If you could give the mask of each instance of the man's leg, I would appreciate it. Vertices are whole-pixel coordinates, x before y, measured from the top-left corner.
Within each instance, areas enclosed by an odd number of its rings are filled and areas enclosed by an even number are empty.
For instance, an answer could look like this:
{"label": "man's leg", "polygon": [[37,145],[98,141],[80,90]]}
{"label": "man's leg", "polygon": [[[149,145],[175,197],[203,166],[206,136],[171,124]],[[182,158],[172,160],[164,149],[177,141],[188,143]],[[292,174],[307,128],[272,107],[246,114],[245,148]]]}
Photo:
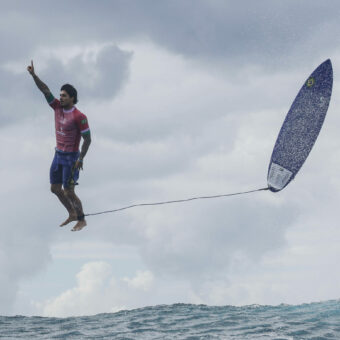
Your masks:
{"label": "man's leg", "polygon": [[61,154],[60,156],[56,151],[50,168],[50,175],[51,191],[55,194],[66,209],[69,213],[69,218],[59,226],[63,226],[67,224],[72,221],[77,220],[77,214],[71,202],[67,198],[62,188],[63,172],[63,167],[61,163],[60,164],[61,158]]}
{"label": "man's leg", "polygon": [[78,231],[85,227],[87,224],[84,215],[81,201],[75,193],[74,189],[74,185],[70,185],[68,188],[64,188],[64,191],[65,195],[72,204],[77,214],[78,223],[72,228],[72,231]]}
{"label": "man's leg", "polygon": [[73,221],[77,221],[77,214],[76,210],[71,201],[70,201],[62,188],[62,184],[51,184],[51,191],[57,196],[61,203],[62,203],[69,213],[69,215],[68,219],[59,226],[63,226]]}

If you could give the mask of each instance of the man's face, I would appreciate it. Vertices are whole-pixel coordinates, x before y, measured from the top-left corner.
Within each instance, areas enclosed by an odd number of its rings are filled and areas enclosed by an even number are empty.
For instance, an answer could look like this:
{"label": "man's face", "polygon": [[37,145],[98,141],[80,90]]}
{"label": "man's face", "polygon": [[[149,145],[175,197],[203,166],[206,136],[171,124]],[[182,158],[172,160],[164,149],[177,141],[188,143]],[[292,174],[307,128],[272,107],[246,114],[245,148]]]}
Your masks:
{"label": "man's face", "polygon": [[69,107],[74,105],[73,100],[74,98],[69,96],[67,92],[64,90],[63,89],[60,93],[60,101],[61,107]]}

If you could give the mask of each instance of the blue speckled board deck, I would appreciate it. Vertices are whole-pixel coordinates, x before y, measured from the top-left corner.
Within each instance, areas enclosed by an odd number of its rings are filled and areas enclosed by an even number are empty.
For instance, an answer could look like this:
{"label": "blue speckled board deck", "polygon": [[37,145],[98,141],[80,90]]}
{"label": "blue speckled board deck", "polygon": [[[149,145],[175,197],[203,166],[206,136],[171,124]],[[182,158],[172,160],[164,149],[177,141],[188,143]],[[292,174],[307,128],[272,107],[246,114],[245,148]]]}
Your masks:
{"label": "blue speckled board deck", "polygon": [[319,66],[308,78],[299,92],[292,105],[287,115],[277,138],[270,161],[267,180],[269,189],[274,192],[279,191],[286,187],[299,171],[309,154],[317,138],[323,124],[329,105],[332,91],[333,79],[333,73],[331,61],[328,59]]}

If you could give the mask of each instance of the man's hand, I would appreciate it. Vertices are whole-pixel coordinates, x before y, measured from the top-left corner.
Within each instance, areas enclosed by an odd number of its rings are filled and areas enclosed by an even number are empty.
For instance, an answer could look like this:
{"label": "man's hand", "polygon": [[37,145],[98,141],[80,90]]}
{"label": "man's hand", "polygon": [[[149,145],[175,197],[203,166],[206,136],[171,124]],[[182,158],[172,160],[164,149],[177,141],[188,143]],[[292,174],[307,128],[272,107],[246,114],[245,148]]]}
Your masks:
{"label": "man's hand", "polygon": [[83,161],[79,159],[78,159],[75,164],[75,166],[74,164],[75,169],[80,170],[80,169],[83,170]]}
{"label": "man's hand", "polygon": [[31,65],[27,67],[27,70],[33,77],[35,74],[33,62],[33,60],[31,60]]}

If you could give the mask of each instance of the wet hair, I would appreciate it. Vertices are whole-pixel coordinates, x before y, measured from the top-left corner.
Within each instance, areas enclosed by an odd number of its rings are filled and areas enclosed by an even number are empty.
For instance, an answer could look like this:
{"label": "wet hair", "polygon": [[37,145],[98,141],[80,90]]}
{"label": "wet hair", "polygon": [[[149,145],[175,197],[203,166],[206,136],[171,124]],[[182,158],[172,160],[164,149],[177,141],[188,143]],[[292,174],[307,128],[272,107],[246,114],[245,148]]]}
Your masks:
{"label": "wet hair", "polygon": [[71,98],[72,96],[74,100],[73,101],[75,105],[78,101],[77,96],[77,91],[72,85],[68,84],[64,84],[61,88],[60,90],[62,91],[64,90]]}

